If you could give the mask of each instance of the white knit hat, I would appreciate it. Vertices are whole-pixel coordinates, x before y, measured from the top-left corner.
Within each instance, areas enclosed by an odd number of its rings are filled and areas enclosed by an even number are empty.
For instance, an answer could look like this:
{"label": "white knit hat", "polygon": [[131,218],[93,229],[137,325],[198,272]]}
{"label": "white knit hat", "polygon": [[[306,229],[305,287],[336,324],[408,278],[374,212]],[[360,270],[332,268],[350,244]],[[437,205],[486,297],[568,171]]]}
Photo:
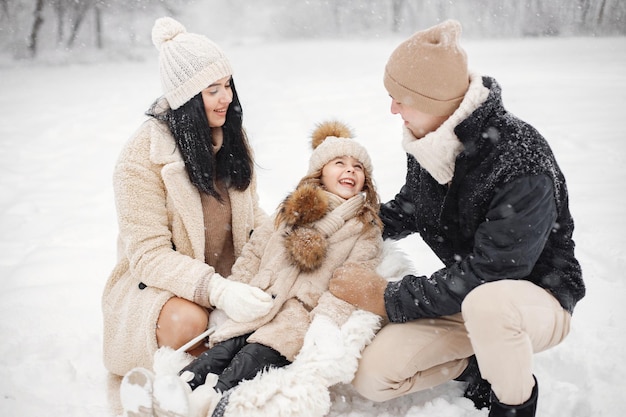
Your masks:
{"label": "white knit hat", "polygon": [[231,65],[221,49],[213,42],[204,36],[187,32],[183,25],[170,17],[164,17],[156,20],[152,30],[152,39],[153,43],[159,51],[159,61],[161,82],[164,95],[172,109],[178,108],[216,81],[232,74]]}
{"label": "white knit hat", "polygon": [[317,125],[311,136],[312,140],[312,146],[314,150],[309,163],[309,169],[307,175],[310,175],[321,169],[325,165],[332,160],[338,157],[345,156],[350,156],[362,163],[368,175],[372,175],[373,167],[367,150],[354,139],[351,131],[345,124],[335,121],[327,121]]}

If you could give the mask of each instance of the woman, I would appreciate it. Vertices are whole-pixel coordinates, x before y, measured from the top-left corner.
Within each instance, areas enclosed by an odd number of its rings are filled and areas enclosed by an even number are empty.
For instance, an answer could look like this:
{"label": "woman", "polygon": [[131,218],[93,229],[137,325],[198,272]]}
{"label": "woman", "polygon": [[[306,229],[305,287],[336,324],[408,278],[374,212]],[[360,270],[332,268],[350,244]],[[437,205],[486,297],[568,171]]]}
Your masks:
{"label": "woman", "polygon": [[[161,345],[176,349],[207,329],[210,308],[221,308],[234,321],[249,321],[266,314],[273,307],[271,297],[259,289],[225,279],[251,233],[267,216],[258,206],[252,156],[242,124],[241,108],[232,78],[231,64],[219,47],[205,37],[187,32],[180,23],[170,18],[156,20],[151,37],[159,52],[160,75],[164,96],[156,101],[148,112],[150,119],[144,122],[122,151],[114,173],[114,187],[119,224],[118,261],[105,287],[102,299],[104,326],[104,364],[110,372],[121,376],[136,366],[151,367],[154,353]],[[201,343],[188,351],[195,356],[207,348]]]}

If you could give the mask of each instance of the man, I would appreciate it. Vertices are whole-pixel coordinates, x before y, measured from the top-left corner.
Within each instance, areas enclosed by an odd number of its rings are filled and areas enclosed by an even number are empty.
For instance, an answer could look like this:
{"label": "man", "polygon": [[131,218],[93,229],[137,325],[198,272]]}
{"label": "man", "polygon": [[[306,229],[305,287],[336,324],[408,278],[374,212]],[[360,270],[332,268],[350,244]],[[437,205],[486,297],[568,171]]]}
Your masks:
{"label": "man", "polygon": [[354,305],[387,317],[391,323],[382,328],[371,344],[365,349],[353,384],[362,395],[374,401],[383,401],[441,384],[452,379],[468,382],[465,394],[478,408],[490,407],[489,416],[535,416],[539,388],[532,371],[532,354],[555,346],[568,335],[573,307],[585,295],[580,266],[574,255],[573,226],[565,180],[546,141],[534,128],[506,111],[501,100],[501,89],[495,80],[468,72],[466,54],[458,44],[461,28],[459,22],[450,20],[415,34],[396,48],[385,67],[384,84],[392,99],[391,112],[400,115],[404,122],[402,143],[409,159],[405,184],[395,198],[380,207],[385,238],[399,239],[417,232],[446,266],[428,277],[408,275],[393,283],[376,276],[377,284],[362,288],[365,274],[376,275],[355,265],[340,268],[331,282],[331,292]]}

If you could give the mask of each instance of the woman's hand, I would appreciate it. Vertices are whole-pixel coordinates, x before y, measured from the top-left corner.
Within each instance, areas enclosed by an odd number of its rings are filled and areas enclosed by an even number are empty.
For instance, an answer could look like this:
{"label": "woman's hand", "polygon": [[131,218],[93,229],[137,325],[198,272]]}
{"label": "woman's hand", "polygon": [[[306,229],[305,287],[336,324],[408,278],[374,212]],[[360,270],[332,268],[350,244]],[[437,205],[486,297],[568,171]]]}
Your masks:
{"label": "woman's hand", "polygon": [[255,320],[268,314],[273,305],[273,298],[262,290],[244,283],[229,280],[224,278],[218,274],[214,274],[209,281],[208,289],[209,295],[209,302],[214,306],[222,310],[233,320],[239,322],[246,322]]}

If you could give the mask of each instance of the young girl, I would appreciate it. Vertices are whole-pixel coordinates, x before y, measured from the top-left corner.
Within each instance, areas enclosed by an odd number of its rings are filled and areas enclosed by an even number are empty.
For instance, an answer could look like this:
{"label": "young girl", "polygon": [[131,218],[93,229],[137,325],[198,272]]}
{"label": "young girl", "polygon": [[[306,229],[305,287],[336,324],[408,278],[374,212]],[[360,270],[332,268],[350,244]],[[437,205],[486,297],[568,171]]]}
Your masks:
{"label": "young girl", "polygon": [[[320,124],[313,134],[313,150],[307,174],[299,183],[296,189],[280,204],[273,221],[268,221],[254,231],[251,239],[234,265],[229,279],[258,287],[275,299],[269,314],[248,322],[239,322],[229,319],[220,325],[210,339],[211,348],[194,360],[180,372],[181,378],[170,379],[171,385],[162,389],[170,397],[168,403],[180,403],[171,399],[174,392],[189,392],[204,384],[215,386],[212,394],[203,389],[200,408],[194,407],[191,413],[184,407],[178,410],[167,410],[177,415],[206,415],[215,407],[220,395],[244,380],[251,379],[260,371],[269,367],[282,367],[292,362],[302,347],[305,334],[315,314],[324,315],[341,325],[355,309],[328,293],[328,283],[335,269],[349,263],[372,269],[380,263],[382,246],[381,223],[377,214],[379,201],[372,179],[372,165],[367,151],[352,138],[350,130],[336,121]],[[155,407],[160,408],[158,391],[155,386]],[[219,405],[223,408],[228,397],[224,397]],[[188,388],[179,388],[187,381]]]}

